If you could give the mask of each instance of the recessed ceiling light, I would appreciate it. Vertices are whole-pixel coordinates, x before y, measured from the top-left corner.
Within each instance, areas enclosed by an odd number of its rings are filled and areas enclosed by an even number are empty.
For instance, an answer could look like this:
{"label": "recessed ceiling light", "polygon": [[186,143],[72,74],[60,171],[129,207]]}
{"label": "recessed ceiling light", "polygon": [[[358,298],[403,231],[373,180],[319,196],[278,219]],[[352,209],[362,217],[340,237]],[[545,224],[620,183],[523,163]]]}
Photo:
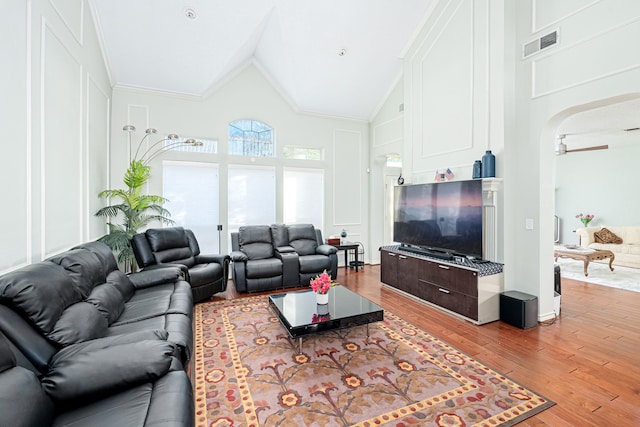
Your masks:
{"label": "recessed ceiling light", "polygon": [[186,8],[184,12],[185,16],[189,19],[194,20],[197,18],[197,15],[194,9],[190,8]]}

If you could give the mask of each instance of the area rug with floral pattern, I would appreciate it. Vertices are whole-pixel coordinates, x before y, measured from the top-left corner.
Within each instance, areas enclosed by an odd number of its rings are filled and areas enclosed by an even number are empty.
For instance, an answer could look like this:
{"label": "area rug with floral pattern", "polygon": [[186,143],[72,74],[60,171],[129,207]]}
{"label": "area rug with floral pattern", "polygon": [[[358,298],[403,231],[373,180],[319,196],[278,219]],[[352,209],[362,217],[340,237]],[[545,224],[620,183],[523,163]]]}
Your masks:
{"label": "area rug with floral pattern", "polygon": [[262,296],[199,304],[195,308],[195,370],[194,375],[196,426],[406,426],[417,425],[452,426],[510,426],[555,404],[504,376],[388,311],[384,312],[384,321],[371,324],[364,326],[309,335],[304,339],[302,353],[297,353],[297,340],[291,339],[268,305],[268,297]]}

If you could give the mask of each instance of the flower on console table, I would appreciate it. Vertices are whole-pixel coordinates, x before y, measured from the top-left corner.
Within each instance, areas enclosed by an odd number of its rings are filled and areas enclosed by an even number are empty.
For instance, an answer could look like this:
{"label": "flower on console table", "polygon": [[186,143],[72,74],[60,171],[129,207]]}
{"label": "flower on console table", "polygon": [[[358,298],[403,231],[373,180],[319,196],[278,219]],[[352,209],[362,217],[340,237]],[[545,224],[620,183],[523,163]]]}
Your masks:
{"label": "flower on console table", "polygon": [[580,220],[583,224],[586,228],[591,221],[592,221],[595,216],[596,215],[590,214],[586,214],[580,213],[576,215],[576,218]]}
{"label": "flower on console table", "polygon": [[322,274],[318,275],[313,279],[311,280],[310,285],[313,291],[318,294],[326,294],[330,289],[332,287],[336,285],[336,283],[332,281],[328,273],[324,270]]}

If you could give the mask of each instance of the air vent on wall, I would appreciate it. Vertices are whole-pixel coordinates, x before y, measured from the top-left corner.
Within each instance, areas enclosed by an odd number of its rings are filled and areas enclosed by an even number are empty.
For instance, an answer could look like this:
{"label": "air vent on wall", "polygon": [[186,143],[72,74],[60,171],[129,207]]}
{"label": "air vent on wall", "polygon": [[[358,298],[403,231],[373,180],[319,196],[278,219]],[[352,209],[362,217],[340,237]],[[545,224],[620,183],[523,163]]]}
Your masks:
{"label": "air vent on wall", "polygon": [[554,31],[528,43],[523,46],[523,58],[526,58],[540,51],[550,47],[558,43],[558,30],[554,30]]}

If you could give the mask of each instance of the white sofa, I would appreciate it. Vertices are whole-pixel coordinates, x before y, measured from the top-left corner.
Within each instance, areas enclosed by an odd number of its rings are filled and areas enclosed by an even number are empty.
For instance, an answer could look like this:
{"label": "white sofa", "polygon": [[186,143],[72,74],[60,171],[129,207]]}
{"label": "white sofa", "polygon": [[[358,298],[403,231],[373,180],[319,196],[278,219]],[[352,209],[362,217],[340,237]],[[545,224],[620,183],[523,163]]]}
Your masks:
{"label": "white sofa", "polygon": [[[624,266],[629,267],[640,268],[640,226],[600,226],[594,227],[577,228],[576,232],[580,239],[580,246],[596,249],[608,250],[612,251],[615,255],[614,265]],[[599,231],[603,228],[606,228],[622,239],[622,244],[606,243],[596,243],[594,233]]]}

